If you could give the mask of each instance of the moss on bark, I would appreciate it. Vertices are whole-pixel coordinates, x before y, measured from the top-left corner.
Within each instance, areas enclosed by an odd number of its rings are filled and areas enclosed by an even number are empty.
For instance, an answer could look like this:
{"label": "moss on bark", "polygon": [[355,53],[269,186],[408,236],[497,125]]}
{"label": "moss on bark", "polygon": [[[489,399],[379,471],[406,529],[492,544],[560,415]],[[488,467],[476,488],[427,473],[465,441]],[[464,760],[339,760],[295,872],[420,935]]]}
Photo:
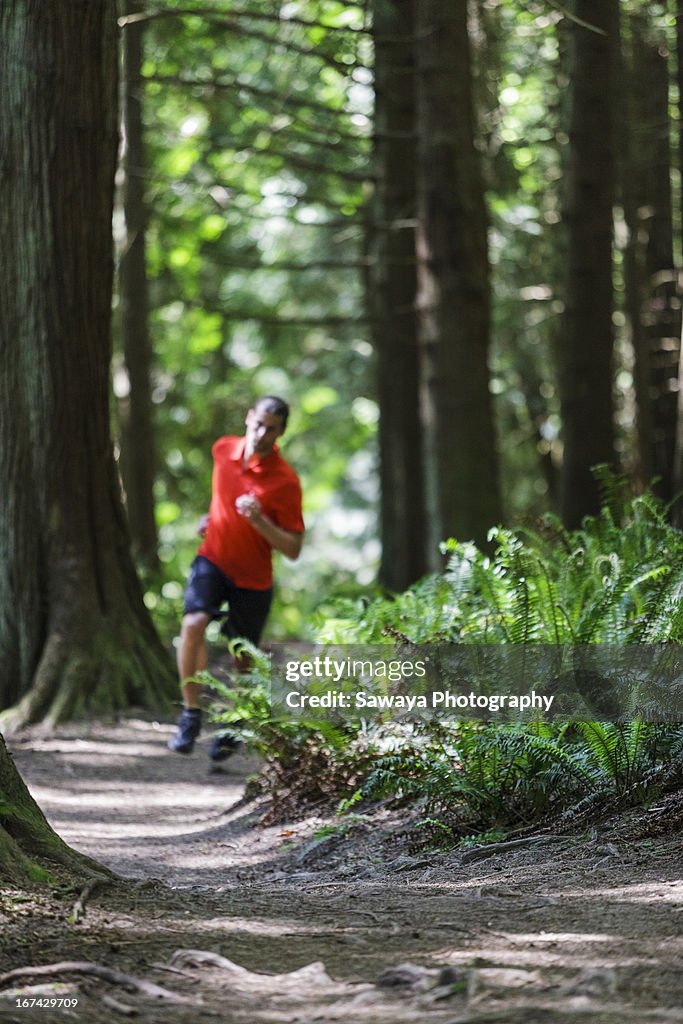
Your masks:
{"label": "moss on bark", "polygon": [[111,872],[86,856],[70,848],[53,830],[19,774],[1,736],[0,737],[0,881],[12,884],[33,884],[54,881],[53,872],[65,869],[72,875],[82,878],[97,876],[111,876]]}

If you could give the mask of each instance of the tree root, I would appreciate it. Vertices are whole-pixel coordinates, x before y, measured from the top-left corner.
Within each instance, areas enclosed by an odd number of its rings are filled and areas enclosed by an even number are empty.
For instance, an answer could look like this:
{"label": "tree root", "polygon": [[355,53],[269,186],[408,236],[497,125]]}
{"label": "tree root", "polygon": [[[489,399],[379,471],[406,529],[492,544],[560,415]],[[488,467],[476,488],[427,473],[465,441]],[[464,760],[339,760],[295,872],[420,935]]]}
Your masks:
{"label": "tree root", "polygon": [[95,890],[97,888],[104,884],[110,884],[116,879],[103,876],[96,876],[91,879],[83,889],[78,898],[75,902],[72,910],[71,919],[71,924],[77,924],[85,914],[86,904],[88,900]]}
{"label": "tree root", "polygon": [[65,961],[41,966],[28,966],[14,969],[0,976],[0,987],[21,978],[47,977],[60,974],[77,974],[97,977],[101,980],[129,989],[133,989],[148,997],[175,1003],[187,1003],[191,1001],[176,993],[155,984],[96,963],[76,961]]}
{"label": "tree root", "polygon": [[105,994],[101,996],[100,1000],[102,1004],[117,1013],[129,1017],[137,1016],[138,1012],[137,1008],[123,1003],[111,996]]}

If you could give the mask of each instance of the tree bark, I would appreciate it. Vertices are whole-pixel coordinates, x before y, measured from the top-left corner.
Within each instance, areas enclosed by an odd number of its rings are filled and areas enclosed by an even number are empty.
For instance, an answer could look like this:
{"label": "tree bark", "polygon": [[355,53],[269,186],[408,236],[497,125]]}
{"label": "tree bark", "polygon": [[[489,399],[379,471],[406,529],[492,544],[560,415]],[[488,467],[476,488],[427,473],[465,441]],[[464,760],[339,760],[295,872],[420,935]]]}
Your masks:
{"label": "tree bark", "polygon": [[[683,175],[683,131],[680,126],[683,115],[683,0],[678,0],[675,6],[676,12],[676,80],[678,95],[678,105],[677,158],[679,175]],[[683,360],[680,356],[680,352],[683,347],[683,326],[680,340],[678,378],[676,436],[674,454],[673,491],[675,495],[681,495],[683,491]],[[680,497],[673,508],[673,522],[679,528],[683,528],[683,501]],[[679,191],[679,230],[683,230],[683,194]],[[681,292],[681,281],[679,276],[679,292]]]}
{"label": "tree bark", "polygon": [[446,4],[439,0],[420,0],[417,9],[418,99],[418,181],[419,215],[417,244],[419,333],[423,363],[422,392],[431,552],[435,569],[438,565],[438,543],[449,536],[484,544],[490,528],[500,520],[498,465],[489,382],[490,298],[486,208],[479,155],[476,149],[466,2],[461,0]]}
{"label": "tree bark", "polygon": [[50,868],[55,865],[64,867],[80,876],[97,874],[108,875],[107,869],[68,847],[52,829],[22,780],[0,735],[0,881],[4,883],[24,884],[50,880]]}
{"label": "tree bark", "polygon": [[0,120],[0,155],[4,193],[0,222],[6,269],[0,280],[0,341],[3,370],[0,381],[0,478],[5,482],[0,500],[0,657],[3,668],[0,707],[16,706],[3,717],[5,728],[43,719],[49,724],[87,710],[113,710],[136,705],[159,705],[169,694],[174,674],[146,611],[132,561],[110,438],[109,380],[112,260],[111,218],[117,145],[117,45],[115,0],[82,0],[48,6],[35,0],[7,0],[0,8],[0,35],[3,40],[0,82],[5,114]]}
{"label": "tree bark", "polygon": [[368,292],[377,361],[377,390],[380,410],[379,433],[381,488],[381,536],[382,542],[381,581],[392,590],[403,590],[427,572],[425,520],[426,516],[422,461],[422,434],[419,403],[419,355],[415,303],[417,286],[415,256],[415,230],[417,211],[415,145],[415,56],[413,0],[374,0],[376,138],[375,143],[376,187],[369,247],[371,258]]}
{"label": "tree bark", "polygon": [[[128,377],[129,391],[119,402],[121,425],[121,468],[134,556],[148,570],[158,569],[158,540],[153,489],[156,469],[151,381],[153,355],[148,322],[148,286],[146,266],[146,239],[147,211],[145,193],[145,171],[146,163],[143,133],[142,107],[144,87],[142,76],[144,22],[134,21],[126,26],[123,35],[124,65],[123,101],[124,146],[122,166],[124,177],[122,202],[125,228],[119,262],[119,289],[124,362]],[[139,0],[127,0],[127,14],[136,14],[143,9]]]}
{"label": "tree bark", "polygon": [[600,504],[599,487],[591,472],[594,465],[614,463],[613,402],[613,334],[612,235],[615,186],[614,78],[619,39],[619,18],[617,0],[575,0],[573,9],[577,19],[570,26],[570,88],[569,143],[564,216],[567,232],[567,271],[563,338],[560,345],[560,386],[564,450],[561,489],[562,518],[570,529],[578,526],[585,515],[597,512]]}
{"label": "tree bark", "polygon": [[629,237],[625,255],[625,276],[635,358],[635,385],[638,413],[638,430],[643,482],[646,487],[657,477],[655,488],[664,500],[672,499],[677,411],[678,368],[681,324],[680,306],[673,252],[673,211],[670,179],[671,157],[669,134],[669,57],[662,40],[654,37],[646,15],[632,17],[626,81],[630,83],[627,161],[623,169],[624,208]]}

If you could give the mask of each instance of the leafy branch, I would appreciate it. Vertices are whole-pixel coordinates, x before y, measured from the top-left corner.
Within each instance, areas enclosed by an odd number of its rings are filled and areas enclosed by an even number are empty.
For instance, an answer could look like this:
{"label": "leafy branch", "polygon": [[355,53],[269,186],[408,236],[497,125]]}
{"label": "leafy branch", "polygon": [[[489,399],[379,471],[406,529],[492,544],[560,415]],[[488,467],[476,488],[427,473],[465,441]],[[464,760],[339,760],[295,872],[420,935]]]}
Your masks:
{"label": "leafy branch", "polygon": [[243,18],[254,21],[274,22],[280,26],[295,25],[309,29],[323,29],[327,32],[366,36],[370,34],[368,29],[345,25],[337,25],[317,19],[307,19],[294,16],[283,17],[277,14],[245,9],[240,10],[231,8],[230,12],[221,12],[214,8],[199,7],[191,8],[177,7],[173,8],[150,8],[146,11],[122,16],[118,23],[121,28],[132,24],[156,20],[167,17],[194,16],[204,17],[214,21],[217,15],[237,19]]}
{"label": "leafy branch", "polygon": [[[278,35],[245,27],[233,13],[222,14],[210,9],[169,8],[141,15],[130,15],[119,20],[119,24],[123,27],[136,21],[145,20],[150,21],[158,18],[200,16],[209,24],[217,25],[227,31],[237,35],[265,42],[278,49],[283,49],[302,57],[312,58],[334,69],[343,78],[348,77],[354,69],[365,64],[353,58],[348,61],[343,61],[326,53],[319,47],[315,48],[304,46],[290,40],[284,40]],[[287,25],[287,19],[277,19],[281,28]]]}

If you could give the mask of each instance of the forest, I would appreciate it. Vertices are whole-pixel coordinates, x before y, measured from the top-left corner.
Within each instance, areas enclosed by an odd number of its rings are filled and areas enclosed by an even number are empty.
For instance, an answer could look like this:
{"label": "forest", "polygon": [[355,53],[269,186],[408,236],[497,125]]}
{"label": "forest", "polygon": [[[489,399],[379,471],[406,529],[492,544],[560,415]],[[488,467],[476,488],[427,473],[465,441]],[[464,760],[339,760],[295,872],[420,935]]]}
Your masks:
{"label": "forest", "polygon": [[[292,410],[278,446],[301,480],[306,531],[300,558],[276,554],[274,599],[262,644],[224,637],[210,624],[205,717],[237,749],[235,778],[211,776],[212,807],[236,814],[224,833],[267,887],[292,876],[268,903],[251,905],[240,854],[220,873],[202,846],[201,918],[211,919],[209,897],[272,916],[291,900],[316,921],[315,895],[348,860],[347,884],[371,877],[365,921],[403,914],[418,938],[417,903],[388,909],[384,885],[393,843],[412,883],[457,867],[481,892],[480,861],[506,863],[508,885],[555,906],[554,878],[582,852],[597,887],[603,860],[645,889],[660,877],[676,889],[683,767],[680,646],[683,636],[683,369],[681,362],[683,235],[683,3],[664,0],[76,0],[67,5],[7,0],[0,6],[4,273],[0,282],[0,655],[0,909],[12,927],[0,949],[0,1008],[20,1012],[18,977],[85,975],[91,987],[64,990],[96,1013],[129,1015],[115,991],[133,992],[146,1019],[199,1020],[148,965],[178,947],[149,944],[121,959],[107,955],[106,915],[134,914],[123,883],[133,862],[89,838],[108,779],[120,778],[122,808],[134,807],[139,781],[162,807],[177,779],[203,801],[198,760],[169,754],[164,743],[181,700],[176,668],[185,584],[215,481],[212,445],[224,435],[241,435],[260,396],[280,395]],[[509,944],[475,963],[487,911],[477,903],[467,910],[480,928],[451,960],[390,930],[380,972],[410,953],[419,974],[381,982],[360,1017],[343,1002],[364,972],[351,960],[336,991],[326,955],[286,957],[259,946],[240,959],[240,941],[187,928],[182,939],[199,956],[169,961],[168,971],[234,971],[235,1022],[250,1021],[265,968],[279,996],[302,964],[323,959],[329,974],[302,981],[308,1012],[335,1004],[334,1020],[526,1021],[547,1010],[546,980],[517,1006],[511,991]],[[446,687],[462,668],[481,700],[474,714],[397,715],[363,699],[357,714],[294,713],[276,702],[278,658],[325,657],[328,651],[433,667],[432,686]],[[682,994],[672,979],[660,993],[623,989],[620,974],[589,949],[556,1020],[668,1020]],[[165,923],[178,913],[190,876],[162,843],[151,858]],[[497,714],[500,692],[520,693],[531,678],[556,700],[558,714]],[[49,786],[63,786],[93,819],[81,835]],[[22,943],[22,899],[35,917],[68,922]],[[88,901],[93,958],[82,956],[76,931]],[[599,997],[583,977],[593,969],[618,973]],[[673,921],[663,915],[649,952],[667,945]],[[257,828],[280,868],[260,868]],[[611,934],[619,956],[632,924],[620,918]],[[135,936],[146,935],[141,888],[135,898]],[[402,1017],[384,989],[410,994]],[[224,982],[200,980],[208,1005]],[[78,743],[93,746],[91,768],[78,760]],[[76,893],[71,917],[53,909]],[[129,748],[148,769],[121,760]],[[545,875],[529,858],[543,849]],[[139,886],[150,872],[133,863]]]}

